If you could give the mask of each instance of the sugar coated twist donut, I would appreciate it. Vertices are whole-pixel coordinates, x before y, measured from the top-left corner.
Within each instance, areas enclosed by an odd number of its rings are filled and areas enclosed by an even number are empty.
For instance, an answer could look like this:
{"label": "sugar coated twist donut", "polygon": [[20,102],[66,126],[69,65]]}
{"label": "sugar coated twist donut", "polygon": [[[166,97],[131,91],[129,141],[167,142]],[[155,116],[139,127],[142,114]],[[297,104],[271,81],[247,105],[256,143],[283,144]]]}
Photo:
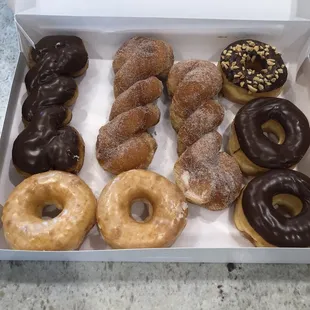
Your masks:
{"label": "sugar coated twist donut", "polygon": [[168,92],[173,96],[170,111],[172,125],[177,132],[179,158],[174,167],[174,172],[176,183],[186,196],[187,200],[212,210],[219,210],[225,208],[236,199],[241,189],[242,177],[241,172],[235,160],[225,152],[220,152],[222,137],[215,129],[220,125],[224,116],[224,109],[219,103],[211,99],[218,94],[222,86],[221,73],[215,65],[207,61],[197,60],[189,60],[180,62],[173,66],[168,76]]}
{"label": "sugar coated twist donut", "polygon": [[73,128],[65,125],[71,121],[71,111],[67,108],[74,103],[78,95],[78,89],[73,77],[81,75],[85,72],[88,66],[88,55],[81,39],[74,36],[50,36],[42,38],[31,51],[29,61],[31,68],[26,75],[25,80],[26,87],[29,94],[22,107],[22,114],[23,122],[27,126],[16,139],[13,146],[12,154],[13,162],[18,171],[25,176],[50,170],[60,170],[77,173],[82,168],[84,157],[84,142],[79,133]]}
{"label": "sugar coated twist donut", "polygon": [[166,42],[142,37],[135,37],[127,41],[117,52],[113,64],[113,68],[115,73],[114,88],[115,101],[111,110],[109,123],[100,128],[96,146],[96,152],[97,160],[104,169],[114,174],[118,174],[124,171],[136,168],[145,169],[150,165],[157,147],[156,140],[146,131],[151,127],[158,123],[160,116],[160,110],[153,103],[162,93],[162,83],[158,78],[166,78],[174,59],[172,49]]}
{"label": "sugar coated twist donut", "polygon": [[[11,193],[3,208],[2,220],[3,224],[4,235],[11,248],[21,250],[34,250],[49,251],[72,250],[76,249],[80,246],[89,230],[95,225],[95,219],[97,202],[90,188],[78,177],[72,174],[60,171],[50,171],[34,175],[26,179],[17,186]],[[42,210],[47,205],[54,205],[62,212],[52,219],[46,219],[42,218]]]}

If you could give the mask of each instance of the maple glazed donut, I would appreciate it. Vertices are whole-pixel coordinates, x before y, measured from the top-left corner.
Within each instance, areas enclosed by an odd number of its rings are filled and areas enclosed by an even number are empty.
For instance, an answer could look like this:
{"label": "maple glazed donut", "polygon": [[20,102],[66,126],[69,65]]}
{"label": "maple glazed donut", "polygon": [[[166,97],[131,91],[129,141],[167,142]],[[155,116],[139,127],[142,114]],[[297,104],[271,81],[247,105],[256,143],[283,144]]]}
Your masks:
{"label": "maple glazed donut", "polygon": [[[97,202],[90,188],[77,176],[69,173],[58,171],[50,171],[34,175],[26,179],[15,188],[10,195],[4,206],[2,216],[4,235],[11,248],[21,250],[32,250],[49,251],[72,250],[77,249],[83,241],[86,235],[95,223]],[[42,209],[48,205],[54,205],[62,212],[53,219],[42,219]]]}
{"label": "maple glazed donut", "polygon": [[[297,164],[305,154],[309,147],[310,143],[310,129],[307,117],[294,104],[287,100],[278,98],[259,98],[251,101],[240,109],[237,113],[231,128],[231,133],[228,145],[229,152],[237,161],[244,174],[249,175],[256,175],[270,169],[275,169],[290,168]],[[273,133],[277,138],[277,142],[273,141],[263,133]]]}
{"label": "maple glazed donut", "polygon": [[280,93],[288,75],[286,67],[280,53],[274,47],[262,42],[255,40],[240,40],[230,44],[224,49],[221,55],[219,66],[222,72],[224,82],[223,87],[223,93],[226,98],[236,103],[245,104],[249,101],[258,97],[277,97]]}
{"label": "maple glazed donut", "polygon": [[[106,185],[101,194],[98,201],[97,218],[98,227],[105,241],[113,248],[150,248],[167,247],[173,244],[176,239],[182,231],[186,224],[188,211],[184,195],[174,184],[162,176],[150,171],[140,170],[130,170],[119,175]],[[136,200],[145,202],[149,210],[149,216],[142,222],[137,222],[131,215],[131,206]]]}
{"label": "maple glazed donut", "polygon": [[41,39],[30,52],[29,57],[30,70],[26,73],[25,82],[28,95],[22,106],[22,119],[26,127],[15,140],[12,152],[12,160],[18,172],[25,176],[50,170],[60,170],[74,173],[78,173],[82,167],[84,159],[84,141],[76,129],[66,125],[71,121],[72,113],[69,107],[75,103],[78,95],[78,86],[73,78],[82,75],[88,67],[88,55],[82,40],[75,36],[58,35],[60,36],[48,36]]}
{"label": "maple glazed donut", "polygon": [[274,246],[279,247],[310,247],[310,178],[299,172],[287,169],[280,169],[278,170],[271,170],[251,180],[245,188],[239,198],[234,213],[234,221],[237,228],[256,246],[270,247]]}

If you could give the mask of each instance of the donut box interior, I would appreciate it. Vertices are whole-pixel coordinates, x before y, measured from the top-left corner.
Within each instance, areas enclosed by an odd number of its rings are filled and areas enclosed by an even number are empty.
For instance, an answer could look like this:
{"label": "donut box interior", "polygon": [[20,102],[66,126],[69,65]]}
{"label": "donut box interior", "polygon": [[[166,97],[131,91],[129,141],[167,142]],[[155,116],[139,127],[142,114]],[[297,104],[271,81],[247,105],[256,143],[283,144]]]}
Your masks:
{"label": "donut box interior", "polygon": [[[21,111],[22,104],[26,97],[26,90],[23,81],[27,70],[26,57],[30,46],[46,35],[61,34],[72,34],[80,36],[84,41],[90,57],[89,67],[85,75],[77,80],[79,88],[79,96],[73,108],[73,116],[71,124],[79,131],[84,139],[86,148],[84,165],[79,175],[91,188],[97,197],[112,176],[100,167],[95,157],[95,144],[99,128],[108,122],[108,118],[113,99],[113,80],[112,63],[113,55],[125,40],[135,35],[144,35],[164,39],[173,46],[176,61],[193,58],[204,59],[217,63],[222,49],[235,40],[247,38],[259,40],[275,46],[281,51],[289,70],[289,77],[281,96],[295,103],[310,120],[310,62],[308,58],[310,47],[310,22],[302,18],[295,12],[292,17],[291,1],[280,1],[283,5],[274,16],[266,14],[262,9],[250,21],[242,20],[241,12],[236,9],[227,16],[218,8],[204,14],[200,9],[193,15],[188,16],[184,6],[176,12],[169,8],[165,14],[153,7],[142,9],[123,11],[117,11],[114,5],[110,7],[106,4],[99,5],[97,1],[91,1],[86,11],[81,10],[84,4],[78,0],[72,5],[55,0],[52,4],[39,5],[30,0],[25,8],[26,1],[22,3],[23,11],[16,13],[15,18],[20,40],[20,55],[13,83],[0,142],[0,203],[4,204],[11,191],[22,179],[13,166],[11,153],[14,140],[24,127],[22,122]],[[310,250],[303,248],[255,248],[235,227],[232,219],[233,206],[222,211],[211,211],[189,204],[189,213],[187,226],[171,248],[157,249],[112,250],[107,246],[95,226],[91,231],[78,251],[60,252],[10,251],[0,229],[0,260],[65,260],[88,261],[164,261],[211,262],[310,263]],[[169,100],[165,94],[157,102],[161,112],[161,120],[151,131],[158,144],[158,148],[152,163],[149,168],[173,181],[173,166],[177,159],[176,146],[176,135],[170,124],[169,115]],[[240,106],[219,96],[220,103],[225,107],[225,118],[218,130],[223,136],[223,149],[226,149],[231,123]],[[310,150],[298,165],[296,169],[310,176]],[[232,6],[228,0],[225,5]]]}

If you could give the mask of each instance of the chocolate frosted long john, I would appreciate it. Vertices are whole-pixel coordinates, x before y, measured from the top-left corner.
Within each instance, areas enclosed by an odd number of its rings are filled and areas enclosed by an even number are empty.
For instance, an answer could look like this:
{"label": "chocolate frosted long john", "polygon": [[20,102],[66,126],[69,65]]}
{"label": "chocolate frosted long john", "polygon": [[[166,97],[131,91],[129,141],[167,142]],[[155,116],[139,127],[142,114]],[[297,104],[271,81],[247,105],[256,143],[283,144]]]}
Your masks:
{"label": "chocolate frosted long john", "polygon": [[73,77],[81,75],[85,72],[88,66],[88,54],[81,39],[74,36],[48,36],[40,40],[30,52],[30,69],[25,78],[25,82],[29,95],[24,102],[22,110],[23,121],[27,126],[14,142],[12,153],[13,163],[19,171],[25,174],[33,174],[53,169],[74,172],[78,172],[83,165],[84,151],[84,143],[78,132],[73,128],[65,125],[71,121],[71,111],[67,108],[74,103],[78,94],[78,89]]}

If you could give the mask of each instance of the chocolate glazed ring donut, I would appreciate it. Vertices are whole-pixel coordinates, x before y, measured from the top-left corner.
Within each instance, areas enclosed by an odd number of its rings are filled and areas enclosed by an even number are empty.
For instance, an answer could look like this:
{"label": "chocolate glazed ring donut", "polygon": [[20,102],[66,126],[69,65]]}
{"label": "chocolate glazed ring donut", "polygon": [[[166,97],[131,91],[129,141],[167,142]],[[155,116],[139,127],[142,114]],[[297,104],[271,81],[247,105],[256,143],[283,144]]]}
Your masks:
{"label": "chocolate glazed ring donut", "polygon": [[88,54],[81,39],[74,36],[50,36],[42,38],[31,51],[29,57],[29,64],[31,68],[26,75],[25,84],[29,95],[22,106],[22,114],[23,122],[27,126],[14,142],[12,153],[13,162],[18,171],[26,176],[50,170],[61,170],[76,173],[82,168],[84,157],[84,142],[79,133],[72,127],[66,126],[71,120],[72,115],[68,107],[73,105],[78,95],[78,88],[73,78],[83,74],[88,66]]}
{"label": "chocolate glazed ring donut", "polygon": [[[310,178],[299,172],[287,169],[273,170],[251,180],[239,198],[234,215],[234,220],[237,227],[242,232],[257,246],[297,247],[310,247]],[[274,208],[277,204],[278,208]]]}
{"label": "chocolate glazed ring donut", "polygon": [[[309,138],[310,134],[309,122],[306,117],[294,104],[287,100],[278,98],[259,98],[250,102],[239,110],[232,125],[232,130],[229,142],[229,150],[238,162],[242,171],[248,175],[253,175],[271,169],[289,168],[297,164],[302,158],[308,149],[310,144]],[[278,142],[277,144],[264,135],[264,132],[270,132],[277,136]]]}
{"label": "chocolate glazed ring donut", "polygon": [[287,79],[287,69],[282,58],[280,53],[274,47],[262,42],[255,40],[240,40],[230,44],[224,49],[221,55],[219,66],[222,72],[224,82],[223,87],[223,93],[226,98],[237,103],[244,104],[253,99],[259,97],[277,97],[280,93],[284,84]]}

